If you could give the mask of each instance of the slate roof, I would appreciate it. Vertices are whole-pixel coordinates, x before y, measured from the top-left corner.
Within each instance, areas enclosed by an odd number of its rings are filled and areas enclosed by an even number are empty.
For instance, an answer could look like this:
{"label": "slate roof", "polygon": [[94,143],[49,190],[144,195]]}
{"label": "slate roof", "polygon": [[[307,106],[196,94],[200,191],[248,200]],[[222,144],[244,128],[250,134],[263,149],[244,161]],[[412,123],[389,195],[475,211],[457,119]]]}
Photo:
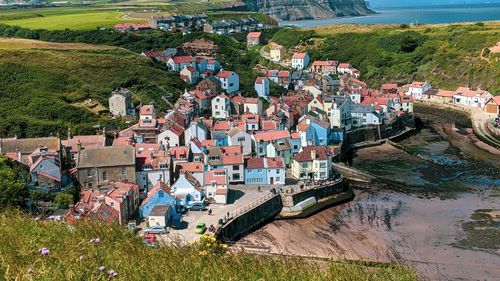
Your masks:
{"label": "slate roof", "polygon": [[294,156],[294,160],[298,162],[308,162],[313,161],[313,159],[311,153],[312,151],[316,151],[316,160],[327,160],[328,158],[328,152],[325,146],[306,146],[308,147],[303,147],[303,150],[296,155]]}
{"label": "slate roof", "polygon": [[12,153],[16,152],[16,148],[17,146],[22,154],[30,154],[39,148],[39,146],[45,147],[51,150],[59,150],[59,142],[57,137],[47,137],[43,138],[37,138],[15,139],[0,139],[0,153]]}
{"label": "slate roof", "polygon": [[116,166],[122,166],[135,165],[135,149],[131,146],[108,146],[104,147],[88,148],[82,150],[79,156],[77,167],[80,168],[105,167]]}
{"label": "slate roof", "polygon": [[154,206],[149,215],[150,216],[165,216],[169,211],[171,207],[170,205],[158,205]]}

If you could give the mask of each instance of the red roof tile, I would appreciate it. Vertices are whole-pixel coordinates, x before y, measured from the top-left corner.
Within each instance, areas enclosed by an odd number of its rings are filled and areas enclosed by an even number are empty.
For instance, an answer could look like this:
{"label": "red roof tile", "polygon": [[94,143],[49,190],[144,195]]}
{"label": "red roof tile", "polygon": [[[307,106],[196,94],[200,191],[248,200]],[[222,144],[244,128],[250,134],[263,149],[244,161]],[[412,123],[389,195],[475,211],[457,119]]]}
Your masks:
{"label": "red roof tile", "polygon": [[233,72],[231,71],[223,71],[219,72],[216,76],[217,78],[221,78],[226,79],[230,76],[231,76]]}
{"label": "red roof tile", "polygon": [[294,156],[294,160],[298,162],[309,162],[313,160],[312,155],[312,151],[316,151],[316,160],[327,160],[328,158],[328,152],[325,146],[309,146],[301,148],[304,149],[296,155]]}
{"label": "red roof tile", "polygon": [[247,36],[247,38],[258,38],[260,37],[262,33],[260,32],[250,32]]}

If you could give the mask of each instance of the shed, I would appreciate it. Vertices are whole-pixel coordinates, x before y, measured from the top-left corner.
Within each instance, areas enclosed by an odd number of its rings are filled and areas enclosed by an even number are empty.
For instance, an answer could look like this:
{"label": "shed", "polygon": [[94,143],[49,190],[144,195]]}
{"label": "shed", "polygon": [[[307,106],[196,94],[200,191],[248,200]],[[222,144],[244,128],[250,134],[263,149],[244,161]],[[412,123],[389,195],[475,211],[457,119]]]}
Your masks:
{"label": "shed", "polygon": [[174,212],[170,205],[158,205],[154,206],[148,218],[149,222],[150,227],[157,225],[163,226],[166,227],[170,225]]}

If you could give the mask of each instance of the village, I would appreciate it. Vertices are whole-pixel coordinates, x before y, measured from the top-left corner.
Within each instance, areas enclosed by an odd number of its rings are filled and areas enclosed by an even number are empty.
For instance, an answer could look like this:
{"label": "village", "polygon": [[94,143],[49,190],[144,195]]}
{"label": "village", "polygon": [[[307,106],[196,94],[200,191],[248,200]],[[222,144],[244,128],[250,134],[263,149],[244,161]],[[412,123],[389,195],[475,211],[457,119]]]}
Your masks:
{"label": "village", "polygon": [[[109,111],[113,118],[123,118],[133,122],[124,130],[107,131],[104,127],[97,135],[77,136],[68,131],[65,139],[60,135],[29,139],[8,138],[0,139],[0,153],[28,167],[30,174],[29,189],[51,193],[64,192],[76,184],[81,190],[81,200],[66,210],[59,210],[60,217],[69,222],[92,219],[140,228],[144,233],[158,233],[165,239],[178,239],[188,242],[196,240],[198,234],[215,230],[230,218],[230,213],[276,193],[289,193],[340,178],[332,163],[340,161],[340,146],[347,132],[366,127],[379,127],[400,117],[413,115],[413,102],[458,105],[478,110],[497,122],[500,114],[500,97],[479,89],[475,90],[465,87],[452,90],[433,89],[429,83],[416,81],[408,85],[384,84],[378,89],[371,89],[361,79],[362,73],[349,63],[332,60],[310,62],[308,53],[294,53],[290,61],[284,62],[285,48],[272,42],[267,55],[271,61],[288,64],[290,70],[264,69],[254,84],[254,93],[241,95],[239,74],[224,67],[214,56],[214,47],[209,40],[200,39],[180,48],[172,48],[160,51],[144,51],[142,55],[165,63],[168,69],[194,88],[183,92],[167,112],[161,112],[152,104],[133,104],[134,93],[124,88],[117,88],[109,96]],[[247,37],[248,48],[261,45],[262,32],[250,32]],[[270,83],[276,83],[288,92],[278,97],[270,95]],[[182,51],[187,48],[196,55],[187,55]],[[164,19],[164,26],[171,24],[168,19]]]}

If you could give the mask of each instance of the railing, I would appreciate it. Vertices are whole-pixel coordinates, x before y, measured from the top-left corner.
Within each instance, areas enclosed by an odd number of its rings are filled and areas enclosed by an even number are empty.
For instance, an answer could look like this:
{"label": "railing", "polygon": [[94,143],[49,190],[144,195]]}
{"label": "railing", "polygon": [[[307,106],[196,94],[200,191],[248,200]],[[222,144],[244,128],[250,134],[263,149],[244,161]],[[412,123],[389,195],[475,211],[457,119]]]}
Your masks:
{"label": "railing", "polygon": [[342,181],[342,177],[340,176],[332,179],[313,181],[307,181],[300,185],[296,188],[291,187],[286,189],[280,188],[280,192],[286,195],[289,194],[295,194],[312,189],[319,188],[336,184]]}

